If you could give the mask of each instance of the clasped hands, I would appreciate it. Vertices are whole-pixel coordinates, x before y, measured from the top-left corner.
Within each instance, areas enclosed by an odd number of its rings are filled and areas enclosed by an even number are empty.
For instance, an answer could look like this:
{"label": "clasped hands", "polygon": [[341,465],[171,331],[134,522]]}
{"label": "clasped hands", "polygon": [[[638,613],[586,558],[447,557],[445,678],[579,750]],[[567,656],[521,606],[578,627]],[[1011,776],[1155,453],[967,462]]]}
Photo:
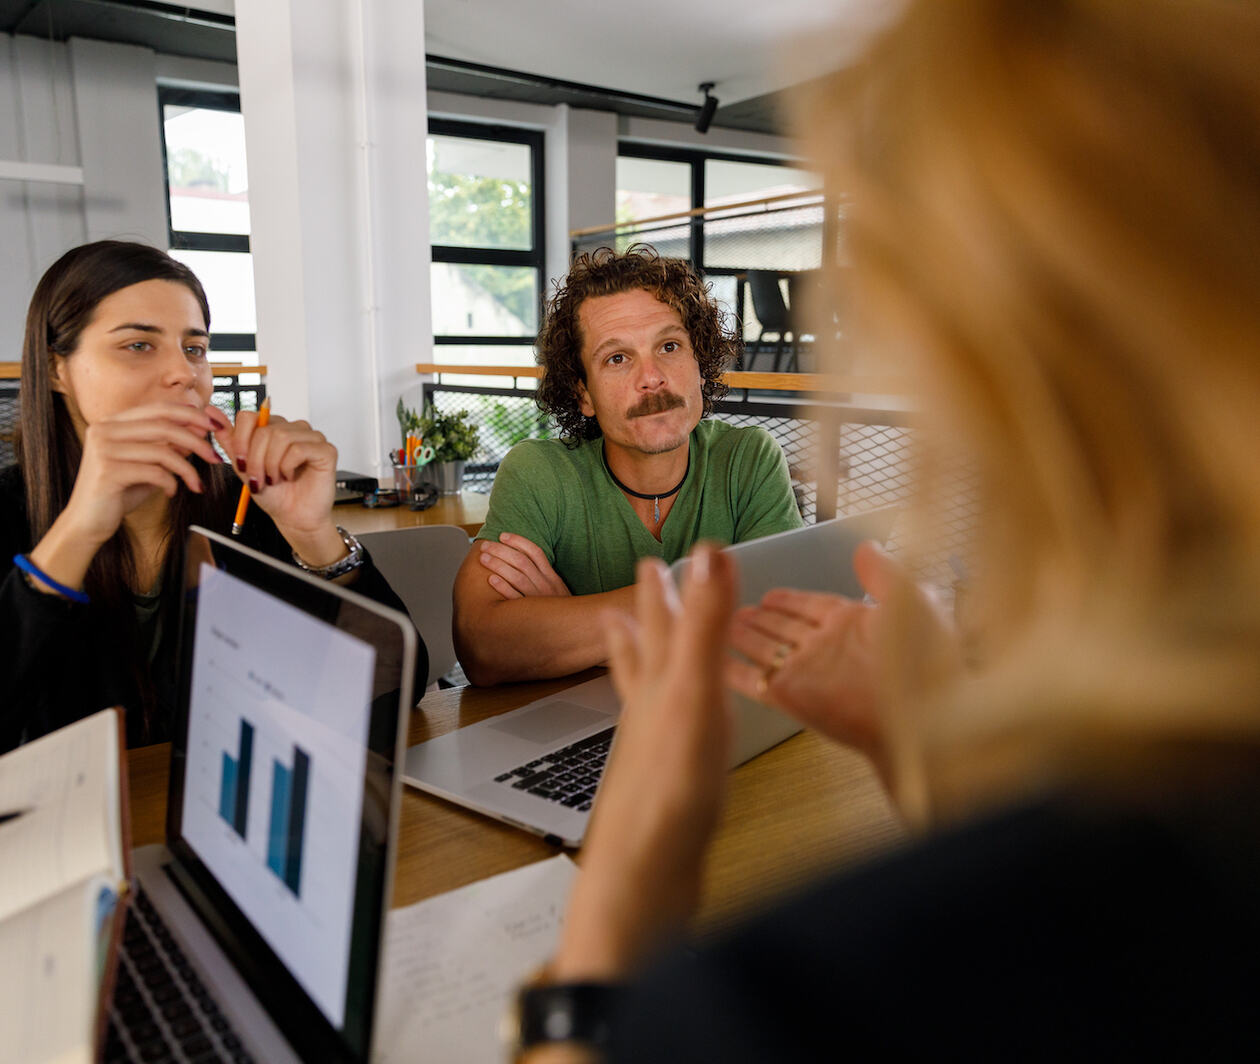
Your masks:
{"label": "clasped hands", "polygon": [[779,590],[767,594],[760,605],[734,611],[736,575],[729,557],[709,546],[698,548],[680,599],[662,562],[640,562],[633,617],[609,613],[608,638],[613,679],[622,703],[620,725],[587,836],[582,866],[551,973],[558,981],[613,980],[624,977],[661,941],[685,923],[699,894],[704,854],[720,815],[731,726],[728,687],[778,706],[828,737],[863,749],[882,770],[890,607],[909,612],[916,630],[950,647],[952,638],[931,598],[912,583],[903,569],[872,542],[855,552],[854,569],[873,604],[820,593]]}
{"label": "clasped hands", "polygon": [[81,515],[78,525],[101,543],[115,532],[125,516],[159,490],[171,498],[182,481],[190,491],[203,492],[201,478],[189,458],[194,454],[212,465],[221,462],[209,439],[211,433],[227,455],[241,480],[249,484],[258,505],[270,514],[284,533],[290,528],[299,536],[331,528],[331,510],[335,489],[336,448],[306,422],[273,417],[265,427],[257,427],[257,413],[242,410],[235,424],[214,405],[150,404],[95,422],[84,429],[82,460],[67,510]]}

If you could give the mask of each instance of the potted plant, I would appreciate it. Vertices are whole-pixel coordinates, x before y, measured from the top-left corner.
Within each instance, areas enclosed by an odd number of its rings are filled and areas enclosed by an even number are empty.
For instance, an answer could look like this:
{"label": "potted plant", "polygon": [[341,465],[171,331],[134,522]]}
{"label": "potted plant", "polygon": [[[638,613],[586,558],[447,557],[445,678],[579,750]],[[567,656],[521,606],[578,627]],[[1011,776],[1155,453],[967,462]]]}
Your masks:
{"label": "potted plant", "polygon": [[467,409],[452,413],[439,412],[430,404],[419,421],[419,431],[425,444],[434,449],[434,458],[430,467],[439,491],[443,494],[455,494],[461,490],[465,463],[476,451],[479,444],[479,428],[470,423],[471,415]]}

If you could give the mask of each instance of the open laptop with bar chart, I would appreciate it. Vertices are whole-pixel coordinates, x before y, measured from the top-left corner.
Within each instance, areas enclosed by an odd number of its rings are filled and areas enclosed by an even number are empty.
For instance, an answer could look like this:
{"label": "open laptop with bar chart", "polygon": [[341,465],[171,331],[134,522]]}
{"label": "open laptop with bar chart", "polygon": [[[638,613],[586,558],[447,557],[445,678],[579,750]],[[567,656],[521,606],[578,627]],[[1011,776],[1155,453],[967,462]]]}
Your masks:
{"label": "open laptop with bar chart", "polygon": [[[129,913],[104,1055],[109,1059],[369,1061],[380,958],[391,884],[400,787],[397,769],[412,692],[416,636],[409,618],[329,582],[320,580],[195,526],[189,533],[180,656],[182,699],[172,750],[165,846],[142,847],[133,854],[139,894]],[[162,1042],[179,1047],[162,1057]]]}

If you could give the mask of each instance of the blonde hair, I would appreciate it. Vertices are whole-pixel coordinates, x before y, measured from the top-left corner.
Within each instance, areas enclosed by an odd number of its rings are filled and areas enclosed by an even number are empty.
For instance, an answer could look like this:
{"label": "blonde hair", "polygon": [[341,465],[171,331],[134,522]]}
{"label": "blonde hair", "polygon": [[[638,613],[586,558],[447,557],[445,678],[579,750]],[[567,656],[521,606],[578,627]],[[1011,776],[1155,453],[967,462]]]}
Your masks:
{"label": "blonde hair", "polygon": [[1066,767],[1114,762],[1139,745],[1254,738],[1260,730],[1260,83],[1260,7],[1229,0],[921,0],[857,64],[827,80],[808,107],[816,158],[848,200],[844,230],[855,286],[847,296],[862,342],[888,352],[910,351],[930,410],[925,431],[938,445],[961,449],[978,472],[984,501],[974,605],[987,659],[975,682],[949,695],[940,736],[928,744],[930,786],[939,799],[1056,776]]}

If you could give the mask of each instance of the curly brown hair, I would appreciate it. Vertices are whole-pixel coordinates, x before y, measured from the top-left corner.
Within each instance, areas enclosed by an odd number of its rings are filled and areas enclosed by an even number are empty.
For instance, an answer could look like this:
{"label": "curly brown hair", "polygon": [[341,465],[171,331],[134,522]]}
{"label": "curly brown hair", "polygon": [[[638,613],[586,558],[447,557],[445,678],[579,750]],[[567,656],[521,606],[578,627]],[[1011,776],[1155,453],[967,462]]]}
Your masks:
{"label": "curly brown hair", "polygon": [[723,327],[721,314],[709,288],[685,260],[660,257],[649,245],[637,244],[620,254],[607,246],[579,255],[547,304],[545,318],[537,339],[537,361],[544,371],[535,395],[539,408],[554,419],[566,444],[573,446],[602,434],[596,418],[583,415],[580,409],[579,385],[586,383],[585,367],[581,358],[582,339],[578,314],[581,304],[590,297],[643,289],[680,314],[692,345],[702,378],[703,416],[711,414],[714,402],[729,391],[720,376],[734,363],[739,351],[739,340],[734,331]]}

